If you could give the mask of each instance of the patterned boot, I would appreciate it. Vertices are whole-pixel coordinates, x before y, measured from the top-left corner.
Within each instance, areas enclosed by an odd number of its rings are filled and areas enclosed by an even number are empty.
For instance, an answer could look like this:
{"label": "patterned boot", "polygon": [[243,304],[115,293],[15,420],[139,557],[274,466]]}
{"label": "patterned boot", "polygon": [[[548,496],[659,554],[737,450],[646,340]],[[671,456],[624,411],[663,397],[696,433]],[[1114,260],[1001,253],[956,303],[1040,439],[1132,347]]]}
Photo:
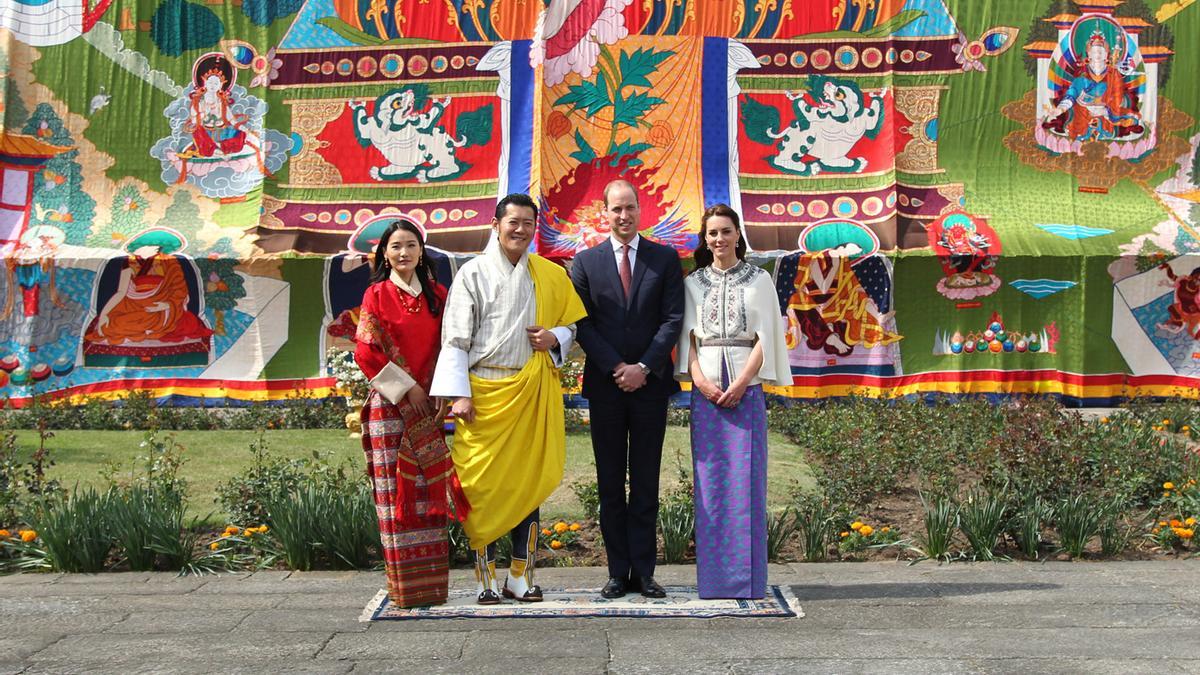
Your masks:
{"label": "patterned boot", "polygon": [[501,602],[497,587],[494,551],[492,546],[474,550],[475,556],[475,574],[477,581],[477,605],[495,605]]}
{"label": "patterned boot", "polygon": [[514,538],[512,559],[508,576],[503,588],[504,597],[523,602],[540,602],[544,599],[542,589],[533,583],[539,528],[537,520],[529,521],[526,532],[520,533],[522,541]]}

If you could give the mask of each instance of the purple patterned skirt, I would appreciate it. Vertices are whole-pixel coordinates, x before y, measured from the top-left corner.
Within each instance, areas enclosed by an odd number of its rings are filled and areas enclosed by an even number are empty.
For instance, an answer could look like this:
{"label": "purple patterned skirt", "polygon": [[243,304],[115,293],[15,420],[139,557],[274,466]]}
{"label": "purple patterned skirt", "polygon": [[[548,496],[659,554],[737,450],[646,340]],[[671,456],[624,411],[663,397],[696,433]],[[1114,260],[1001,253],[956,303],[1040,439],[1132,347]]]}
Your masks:
{"label": "purple patterned skirt", "polygon": [[747,599],[764,597],[767,583],[766,483],[767,429],[765,399],[761,385],[749,386],[738,406],[731,409],[719,407],[694,391],[691,397],[691,438],[693,457],[696,520],[695,532],[699,594],[701,598],[726,598]]}

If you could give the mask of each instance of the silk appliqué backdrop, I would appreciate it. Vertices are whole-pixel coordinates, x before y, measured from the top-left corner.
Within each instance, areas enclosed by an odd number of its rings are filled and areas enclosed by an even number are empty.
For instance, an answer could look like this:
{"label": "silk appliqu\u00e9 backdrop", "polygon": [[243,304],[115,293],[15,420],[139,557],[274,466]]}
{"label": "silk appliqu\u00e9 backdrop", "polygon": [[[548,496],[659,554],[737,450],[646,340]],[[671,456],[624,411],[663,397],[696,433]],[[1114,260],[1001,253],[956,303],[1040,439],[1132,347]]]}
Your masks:
{"label": "silk appliqu\u00e9 backdrop", "polygon": [[0,252],[0,395],[22,404],[34,395],[113,395],[137,386],[180,404],[328,395],[324,353],[351,345],[378,216],[402,212],[425,226],[442,281],[487,243],[495,200],[510,191],[529,191],[541,208],[534,250],[562,262],[610,236],[601,214],[603,184],[622,177],[640,189],[643,235],[690,255],[705,206],[726,201],[741,212],[752,261],[773,273],[796,381],[785,396],[1050,393],[1093,406],[1137,396],[1196,395],[1200,374],[1200,90],[1192,85],[1200,12],[1192,0],[550,0],[10,0],[0,19]]}

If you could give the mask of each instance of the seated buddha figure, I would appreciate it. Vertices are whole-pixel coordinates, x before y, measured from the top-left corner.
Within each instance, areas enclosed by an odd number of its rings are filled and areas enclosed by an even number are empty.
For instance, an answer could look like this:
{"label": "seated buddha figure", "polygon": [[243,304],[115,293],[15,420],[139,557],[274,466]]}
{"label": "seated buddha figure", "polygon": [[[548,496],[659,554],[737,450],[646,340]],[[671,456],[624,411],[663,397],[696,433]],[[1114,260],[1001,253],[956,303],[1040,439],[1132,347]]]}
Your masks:
{"label": "seated buddha figure", "polygon": [[[186,245],[183,236],[166,228],[151,228],[132,238],[125,247],[129,255],[122,259],[113,259],[105,269],[104,277],[111,278],[110,266],[119,266],[116,286],[88,326],[84,336],[84,353],[132,357],[143,363],[154,362],[154,357],[200,352],[206,356],[213,331],[202,321],[192,295],[195,291],[195,270],[189,269],[193,278],[190,284],[181,257],[173,255]],[[102,278],[97,302],[106,288]]]}

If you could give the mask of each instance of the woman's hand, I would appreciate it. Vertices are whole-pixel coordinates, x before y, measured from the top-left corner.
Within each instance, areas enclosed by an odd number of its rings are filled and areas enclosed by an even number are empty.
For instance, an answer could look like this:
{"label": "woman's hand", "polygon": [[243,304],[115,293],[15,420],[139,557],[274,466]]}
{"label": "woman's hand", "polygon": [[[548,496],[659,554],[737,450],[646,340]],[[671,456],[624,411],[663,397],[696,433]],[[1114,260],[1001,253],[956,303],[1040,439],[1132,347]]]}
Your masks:
{"label": "woman's hand", "polygon": [[701,378],[693,378],[693,382],[697,390],[708,400],[714,403],[718,403],[719,399],[724,395],[723,391],[709,380],[703,377]]}
{"label": "woman's hand", "polygon": [[456,419],[460,419],[466,423],[470,423],[474,421],[476,414],[471,397],[460,397],[455,399],[451,407],[450,412]]}
{"label": "woman's hand", "polygon": [[745,393],[747,387],[747,383],[740,380],[735,380],[716,402],[717,405],[728,408],[735,408],[740,402]]}
{"label": "woman's hand", "polygon": [[414,384],[407,392],[405,397],[420,416],[425,417],[432,416],[436,409],[434,404],[424,389],[418,384]]}

